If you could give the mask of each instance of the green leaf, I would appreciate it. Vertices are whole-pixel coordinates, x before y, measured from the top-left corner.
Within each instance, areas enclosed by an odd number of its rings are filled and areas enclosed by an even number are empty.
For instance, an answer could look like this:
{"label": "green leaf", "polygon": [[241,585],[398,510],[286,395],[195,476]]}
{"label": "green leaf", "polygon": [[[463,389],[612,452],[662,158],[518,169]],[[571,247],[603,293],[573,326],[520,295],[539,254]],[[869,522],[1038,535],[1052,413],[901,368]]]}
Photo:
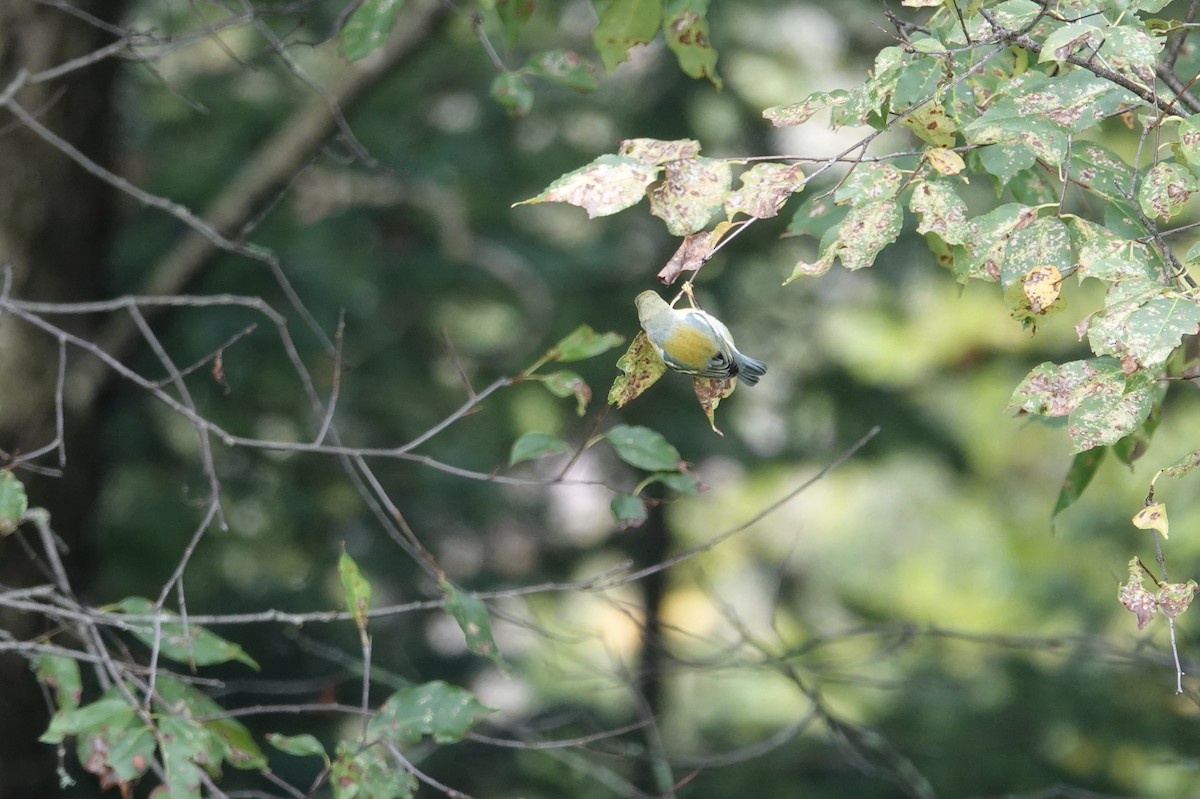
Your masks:
{"label": "green leaf", "polygon": [[607,397],[607,403],[619,408],[624,407],[639,396],[661,378],[666,371],[667,367],[648,340],[644,331],[639,331],[624,354],[617,360],[616,365],[621,373],[614,380]]}
{"label": "green leaf", "polygon": [[78,662],[73,658],[67,656],[54,654],[41,654],[34,661],[32,665],[36,673],[38,681],[52,688],[55,693],[55,702],[59,712],[72,711],[79,707],[82,695],[81,677]]}
{"label": "green leaf", "polygon": [[635,158],[606,154],[600,156],[589,164],[566,174],[553,182],[540,195],[514,204],[521,205],[548,202],[564,202],[583,208],[590,218],[610,215],[636,204],[645,196],[646,189],[658,176],[661,167],[645,163]]}
{"label": "green leaf", "polygon": [[609,74],[621,63],[628,59],[628,52],[634,45],[649,43],[656,35],[661,25],[662,17],[662,0],[612,0],[602,7],[597,8],[599,19],[593,31],[593,42],[603,61],[606,70]]}
{"label": "green leaf", "polygon": [[1200,467],[1200,450],[1194,450],[1161,471],[1166,476],[1174,478],[1181,477],[1194,470]]}
{"label": "green leaf", "polygon": [[944,181],[918,181],[914,186],[910,201],[910,210],[920,217],[916,232],[923,234],[935,233],[945,242],[952,245],[963,244],[970,240],[972,234],[968,219],[968,210],[966,204],[950,184]]}
{"label": "green leaf", "polygon": [[897,239],[903,223],[903,213],[898,203],[892,200],[885,200],[854,207],[839,227],[839,236],[842,245],[837,253],[846,269],[855,270],[871,266],[879,252]]}
{"label": "green leaf", "polygon": [[[159,627],[159,650],[161,655],[175,661],[200,666],[221,663],[236,660],[256,670],[260,667],[241,647],[198,625],[174,620],[181,618],[176,614],[166,610],[156,610],[153,603],[142,597],[128,597],[115,605],[124,613],[136,616],[160,616],[162,620]],[[154,647],[156,635],[154,622],[128,621],[124,626],[136,637],[148,646]]]}
{"label": "green leaf", "polygon": [[42,743],[58,744],[68,736],[92,733],[106,728],[121,729],[134,722],[136,718],[136,712],[114,686],[99,699],[89,704],[54,714],[47,730],[39,739]]}
{"label": "green leaf", "polygon": [[1103,59],[1107,67],[1132,78],[1146,85],[1153,85],[1155,81],[1155,69],[1166,40],[1162,37],[1152,36],[1139,26],[1131,25],[1115,25],[1104,28],[1102,32],[1103,43],[1099,51],[1099,58]]}
{"label": "green leaf", "polygon": [[11,471],[0,471],[0,536],[8,535],[15,531],[19,525],[28,507],[27,497],[23,485]]}
{"label": "green leaf", "polygon": [[1113,151],[1099,144],[1091,142],[1076,142],[1072,148],[1071,169],[1071,179],[1074,184],[1084,187],[1107,199],[1124,201],[1127,194],[1131,192],[1134,184],[1134,172],[1131,166]]}
{"label": "green leaf", "polygon": [[784,106],[776,106],[768,108],[762,112],[763,117],[772,123],[773,127],[789,127],[802,124],[810,119],[814,115],[825,108],[836,105],[844,105],[851,99],[849,92],[842,90],[835,90],[831,92],[816,92],[810,95],[800,102]]}
{"label": "green leaf", "polygon": [[592,396],[592,392],[590,387],[579,374],[566,370],[561,370],[538,378],[548,391],[556,396],[564,398],[574,396],[577,402],[576,411],[578,416],[583,416]]}
{"label": "green leaf", "polygon": [[1176,292],[1165,290],[1157,283],[1133,279],[1114,284],[1107,293],[1104,310],[1092,316],[1088,326],[1088,342],[1096,354],[1132,359],[1140,368],[1159,367],[1182,342],[1183,336],[1200,332],[1200,303]]}
{"label": "green leaf", "polygon": [[1150,169],[1139,186],[1138,201],[1143,212],[1147,217],[1169,220],[1184,210],[1192,193],[1200,189],[1200,180],[1187,168],[1174,163],[1160,162]]}
{"label": "green leaf", "polygon": [[741,187],[729,194],[725,201],[726,214],[731,219],[738,213],[743,213],[753,218],[762,219],[776,216],[783,205],[792,195],[804,188],[805,176],[799,164],[767,163],[756,164],[740,175]]}
{"label": "green leaf", "polygon": [[1200,113],[1187,118],[1180,123],[1178,132],[1179,140],[1178,148],[1180,154],[1193,169],[1200,167]]}
{"label": "green leaf", "polygon": [[936,94],[939,86],[946,76],[946,68],[942,59],[906,55],[905,60],[907,66],[897,79],[892,98],[892,109],[898,113],[904,112],[917,103],[924,101]]}
{"label": "green leaf", "polygon": [[998,192],[1003,191],[1007,183],[1016,175],[1033,167],[1037,159],[1035,154],[1029,149],[1022,146],[1006,144],[991,144],[978,148],[977,153],[980,167],[995,178]]}
{"label": "green leaf", "polygon": [[337,568],[343,588],[343,596],[346,607],[352,613],[362,641],[365,645],[367,638],[368,615],[372,593],[372,585],[362,575],[355,561],[347,552],[343,542]]}
{"label": "green leaf", "polygon": [[554,435],[537,432],[531,432],[522,435],[513,444],[511,450],[509,464],[511,466],[522,462],[570,452],[571,448],[566,442]]}
{"label": "green leaf", "polygon": [[950,148],[955,144],[958,125],[955,119],[949,115],[944,106],[937,102],[929,102],[915,108],[901,119],[901,124],[908,128],[921,140],[936,147]]}
{"label": "green leaf", "polygon": [[664,484],[672,490],[681,493],[695,494],[701,491],[703,487],[698,479],[692,473],[673,471],[671,472],[661,472],[652,476],[653,481]]}
{"label": "green leaf", "polygon": [[511,117],[520,117],[526,114],[532,108],[534,101],[533,92],[524,81],[521,73],[511,72],[501,72],[493,81],[490,88],[490,95],[506,109]]}
{"label": "green leaf", "polygon": [[328,756],[324,747],[317,738],[309,734],[301,734],[293,736],[289,736],[277,733],[268,733],[265,738],[273,747],[287,754],[298,756],[317,756],[329,762]]}
{"label": "green leaf", "polygon": [[1082,22],[1063,24],[1052,31],[1043,41],[1038,61],[1042,63],[1048,61],[1065,62],[1068,57],[1081,49],[1086,52],[1096,49],[1104,40],[1100,28],[1094,25]]}
{"label": "green leaf", "polygon": [[658,432],[646,427],[638,426],[618,425],[610,429],[605,436],[621,459],[632,466],[650,471],[677,471],[682,459],[677,449],[673,446]]}
{"label": "green leaf", "polygon": [[598,333],[587,325],[581,325],[555,344],[547,355],[548,359],[560,362],[569,362],[578,361],[594,357],[622,344],[625,338],[616,332]]}
{"label": "green leaf", "polygon": [[141,721],[135,710],[114,686],[95,702],[69,711],[56,713],[47,730],[39,739],[42,743],[60,743],[69,735],[77,736],[76,749],[80,763],[89,764],[89,769],[96,773],[109,773],[114,786],[128,792],[132,782],[145,773],[151,764],[156,742],[152,730]]}
{"label": "green leaf", "polygon": [[691,158],[670,161],[665,164],[663,179],[652,186],[647,193],[652,214],[664,220],[670,233],[676,236],[683,236],[703,230],[724,205],[728,196],[732,177],[730,165],[724,160],[704,158]]}
{"label": "green leaf", "polygon": [[1047,265],[1055,267],[1060,274],[1068,274],[1075,264],[1067,229],[1061,218],[1054,216],[1032,218],[1027,224],[1016,227],[1009,236],[1004,260],[1001,264],[1000,280],[1006,288],[1025,278],[1031,270],[1038,266]]}
{"label": "green leaf", "polygon": [[336,758],[331,765],[330,780],[334,799],[410,799],[416,794],[419,784],[415,776],[392,761],[383,747],[373,746],[361,749],[350,741],[341,741],[338,745]]}
{"label": "green leaf", "polygon": [[1068,416],[1068,429],[1076,452],[1114,443],[1135,430],[1149,415],[1153,407],[1155,378],[1139,372],[1126,378],[1118,361],[1104,357],[1062,364],[1044,363],[1033,369],[1013,393],[1009,406],[1022,412],[1051,417]]}
{"label": "green leaf", "polygon": [[341,55],[351,61],[356,61],[372,53],[385,43],[406,0],[364,0],[347,21],[341,32],[341,40],[338,50]]}
{"label": "green leaf", "polygon": [[1075,455],[1064,479],[1051,515],[1052,520],[1072,505],[1080,498],[1095,475],[1104,459],[1108,449],[1103,447],[1097,447]]}
{"label": "green leaf", "polygon": [[972,220],[972,236],[965,246],[962,259],[955,265],[961,279],[975,279],[998,281],[1009,249],[1008,244],[1010,236],[1019,228],[1030,223],[1036,216],[1037,210],[1018,203],[1008,203]]}
{"label": "green leaf", "polygon": [[722,81],[716,70],[717,54],[709,39],[709,28],[706,16],[709,0],[668,0],[664,11],[663,32],[668,47],[675,53],[681,69],[692,78],[706,78],[718,89],[722,88]]}
{"label": "green leaf", "polygon": [[838,228],[850,210],[849,206],[835,205],[833,201],[822,193],[814,193],[805,198],[795,212],[784,235],[789,237],[794,236],[810,236],[820,240],[829,230]]}
{"label": "green leaf", "polygon": [[438,584],[444,596],[443,606],[455,620],[464,634],[468,650],[475,654],[486,658],[507,674],[509,666],[501,657],[491,629],[490,620],[486,605],[481,601],[462,592],[443,578]]}
{"label": "green leaf", "polygon": [[649,516],[644,501],[639,497],[627,494],[617,494],[611,499],[610,508],[619,525],[620,530],[624,531],[641,526]]}
{"label": "green leaf", "polygon": [[592,65],[572,51],[558,49],[532,54],[524,69],[529,73],[550,81],[558,85],[581,92],[591,92],[598,89],[599,83],[594,73]]}
{"label": "green leaf", "polygon": [[837,187],[834,193],[834,201],[839,205],[847,205],[855,206],[882,199],[890,199],[896,196],[905,181],[905,175],[891,163],[866,163],[857,165]]}
{"label": "green leaf", "polygon": [[484,716],[493,711],[482,704],[469,692],[441,681],[434,681],[425,684],[403,688],[390,696],[369,723],[367,735],[391,740],[398,743],[414,742],[429,734],[439,743],[459,742]]}
{"label": "green leaf", "polygon": [[519,37],[522,30],[532,16],[536,5],[535,0],[495,0],[495,8],[503,29],[507,47],[511,49]]}
{"label": "green leaf", "polygon": [[644,137],[624,140],[620,142],[618,154],[623,157],[633,158],[647,165],[658,166],[672,161],[693,159],[699,157],[701,146],[697,140],[688,139],[664,140]]}
{"label": "green leaf", "polygon": [[1160,263],[1146,243],[1122,238],[1105,227],[1076,217],[1066,221],[1076,255],[1079,276],[1092,277],[1107,282],[1134,280],[1159,284],[1163,283],[1165,276]]}
{"label": "green leaf", "polygon": [[201,773],[200,764],[220,763],[221,754],[215,740],[199,723],[189,719],[172,716],[164,716],[158,722],[160,738],[160,754],[166,774],[165,784],[169,799],[201,799]]}

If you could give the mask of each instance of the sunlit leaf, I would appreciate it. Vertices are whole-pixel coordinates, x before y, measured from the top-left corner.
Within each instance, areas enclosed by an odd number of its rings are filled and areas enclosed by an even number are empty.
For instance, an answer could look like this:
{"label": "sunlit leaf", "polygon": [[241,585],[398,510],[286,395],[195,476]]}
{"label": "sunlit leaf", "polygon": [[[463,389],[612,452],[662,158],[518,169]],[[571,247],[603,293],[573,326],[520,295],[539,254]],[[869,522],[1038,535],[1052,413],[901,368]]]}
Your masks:
{"label": "sunlit leaf", "polygon": [[[856,166],[835,189],[833,197],[837,204],[855,206],[875,201],[895,198],[906,181],[906,176],[895,166],[889,163],[867,163]],[[796,232],[789,229],[789,233]]]}
{"label": "sunlit leaf", "polygon": [[703,158],[689,158],[665,163],[663,179],[652,186],[648,191],[651,213],[664,220],[670,233],[677,236],[692,234],[705,228],[715,213],[721,210],[728,195],[732,178],[730,164],[723,160]]}
{"label": "sunlit leaf", "polygon": [[1150,529],[1158,531],[1166,540],[1169,536],[1169,524],[1165,503],[1154,503],[1139,510],[1132,519],[1134,526],[1142,530]]}
{"label": "sunlit leaf", "polygon": [[356,562],[347,552],[343,543],[337,566],[338,573],[343,589],[343,601],[352,614],[364,645],[367,639],[368,614],[372,595],[372,585],[362,574]]}
{"label": "sunlit leaf", "polygon": [[762,163],[753,166],[740,175],[741,188],[729,194],[725,202],[726,214],[731,218],[740,212],[757,219],[774,217],[786,201],[804,187],[805,175],[798,164]]}
{"label": "sunlit leaf", "polygon": [[546,202],[564,202],[583,208],[590,218],[610,215],[636,204],[645,196],[645,190],[658,176],[660,168],[629,157],[606,154],[600,156],[589,164],[564,175],[550,184],[545,191],[534,197],[514,204],[518,206]]}
{"label": "sunlit leaf", "polygon": [[732,226],[730,222],[723,220],[710,231],[702,231],[684,236],[683,240],[666,264],[656,276],[664,285],[671,285],[683,272],[699,270],[711,255],[716,244]]}
{"label": "sunlit leaf", "polygon": [[440,681],[402,688],[391,695],[368,724],[368,736],[380,737],[400,743],[411,743],[419,740],[424,736],[431,736],[439,743],[450,743],[462,740],[466,733],[493,710],[480,703],[470,692]]}
{"label": "sunlit leaf", "polygon": [[950,117],[945,108],[936,102],[930,102],[916,107],[901,120],[901,124],[908,128],[922,141],[939,148],[947,148],[955,145],[958,126],[954,119]]}
{"label": "sunlit leaf", "polygon": [[719,90],[722,86],[722,81],[716,70],[717,54],[709,39],[709,28],[706,16],[710,0],[667,0],[664,11],[663,30],[667,45],[676,55],[681,69],[691,78],[706,78]]}
{"label": "sunlit leaf", "polygon": [[831,92],[816,92],[810,95],[804,101],[788,105],[771,107],[763,111],[763,117],[772,123],[776,127],[786,127],[798,125],[807,121],[816,113],[830,106],[845,104],[851,98],[846,90],[836,90]]}
{"label": "sunlit leaf", "polygon": [[623,407],[639,396],[662,377],[667,367],[648,340],[644,331],[639,331],[628,349],[615,364],[622,373],[613,382],[607,398],[608,403],[619,408]]}
{"label": "sunlit leaf", "polygon": [[624,139],[619,143],[618,152],[620,156],[634,159],[648,165],[658,166],[672,161],[698,158],[701,150],[699,141],[692,139],[664,140],[649,138]]}
{"label": "sunlit leaf", "polygon": [[871,266],[879,253],[888,245],[896,240],[902,227],[903,215],[900,205],[891,199],[863,205],[853,208],[843,221],[839,228],[840,239],[843,245],[838,254],[845,269],[855,270]]}
{"label": "sunlit leaf", "polygon": [[935,171],[942,175],[948,176],[958,174],[965,170],[966,164],[962,156],[953,150],[944,147],[926,148],[925,156]]}
{"label": "sunlit leaf", "polygon": [[628,59],[628,52],[633,46],[650,42],[655,36],[661,26],[662,18],[661,0],[610,0],[600,13],[598,22],[593,31],[593,42],[603,61],[606,71],[610,73],[621,63]]}

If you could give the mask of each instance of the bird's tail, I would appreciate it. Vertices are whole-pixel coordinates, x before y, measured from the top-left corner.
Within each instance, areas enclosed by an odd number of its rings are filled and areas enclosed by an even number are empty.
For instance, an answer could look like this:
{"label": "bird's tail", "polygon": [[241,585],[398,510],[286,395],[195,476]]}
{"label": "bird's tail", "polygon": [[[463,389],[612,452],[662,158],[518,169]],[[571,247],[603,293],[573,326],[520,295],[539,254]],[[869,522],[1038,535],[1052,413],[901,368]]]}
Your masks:
{"label": "bird's tail", "polygon": [[759,378],[765,374],[767,370],[767,365],[762,361],[742,355],[739,352],[737,377],[742,381],[748,385],[754,385],[758,383]]}

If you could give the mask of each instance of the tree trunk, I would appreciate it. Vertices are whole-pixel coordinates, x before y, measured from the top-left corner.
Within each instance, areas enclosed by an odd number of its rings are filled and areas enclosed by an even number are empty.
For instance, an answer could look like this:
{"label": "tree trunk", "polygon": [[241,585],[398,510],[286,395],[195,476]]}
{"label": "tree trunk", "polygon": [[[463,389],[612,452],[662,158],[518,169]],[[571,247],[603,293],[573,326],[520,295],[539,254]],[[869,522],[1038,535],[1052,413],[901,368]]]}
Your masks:
{"label": "tree trunk", "polygon": [[[0,267],[11,269],[11,296],[50,302],[72,302],[105,297],[116,193],[8,116],[0,122]],[[13,98],[42,124],[101,165],[113,162],[112,89],[118,62],[107,59],[43,82],[36,74],[113,42],[113,35],[95,23],[117,19],[125,4],[116,0],[72,0],[79,16],[32,0],[0,1],[0,92],[24,70],[32,78]],[[55,434],[54,398],[59,356],[57,341],[11,317],[0,319],[0,465],[53,441]],[[59,796],[53,749],[36,741],[48,719],[45,702],[25,658],[5,652],[0,655],[0,796],[34,798]],[[48,508],[54,529],[72,551],[68,563],[74,578],[86,578],[87,531],[99,481],[98,415],[93,406],[86,418],[67,418],[66,452],[69,466],[62,477],[41,476],[18,468],[17,474],[27,487],[31,505]],[[0,587],[8,588],[45,583],[47,579],[13,536],[0,541]],[[0,628],[21,640],[42,632],[42,619],[5,612],[0,618]],[[85,317],[59,317],[55,321],[86,336],[92,323]],[[37,465],[58,468],[56,455],[40,457]]]}

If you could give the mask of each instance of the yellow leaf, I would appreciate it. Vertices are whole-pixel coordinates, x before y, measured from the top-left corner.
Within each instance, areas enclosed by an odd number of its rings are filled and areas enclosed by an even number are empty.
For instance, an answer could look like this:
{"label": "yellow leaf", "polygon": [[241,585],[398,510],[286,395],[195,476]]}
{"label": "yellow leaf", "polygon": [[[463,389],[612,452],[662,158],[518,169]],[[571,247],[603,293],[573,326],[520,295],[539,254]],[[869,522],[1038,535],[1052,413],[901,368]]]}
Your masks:
{"label": "yellow leaf", "polygon": [[1031,312],[1035,314],[1041,314],[1049,310],[1059,298],[1062,280],[1059,270],[1054,265],[1038,265],[1029,270],[1024,279],[1023,288]]}
{"label": "yellow leaf", "polygon": [[952,149],[944,148],[929,148],[925,150],[925,155],[934,170],[943,175],[954,175],[965,169],[965,162],[961,156]]}
{"label": "yellow leaf", "polygon": [[1132,522],[1138,529],[1153,529],[1161,533],[1164,539],[1168,539],[1168,520],[1166,508],[1164,503],[1156,503],[1143,508],[1133,517]]}

